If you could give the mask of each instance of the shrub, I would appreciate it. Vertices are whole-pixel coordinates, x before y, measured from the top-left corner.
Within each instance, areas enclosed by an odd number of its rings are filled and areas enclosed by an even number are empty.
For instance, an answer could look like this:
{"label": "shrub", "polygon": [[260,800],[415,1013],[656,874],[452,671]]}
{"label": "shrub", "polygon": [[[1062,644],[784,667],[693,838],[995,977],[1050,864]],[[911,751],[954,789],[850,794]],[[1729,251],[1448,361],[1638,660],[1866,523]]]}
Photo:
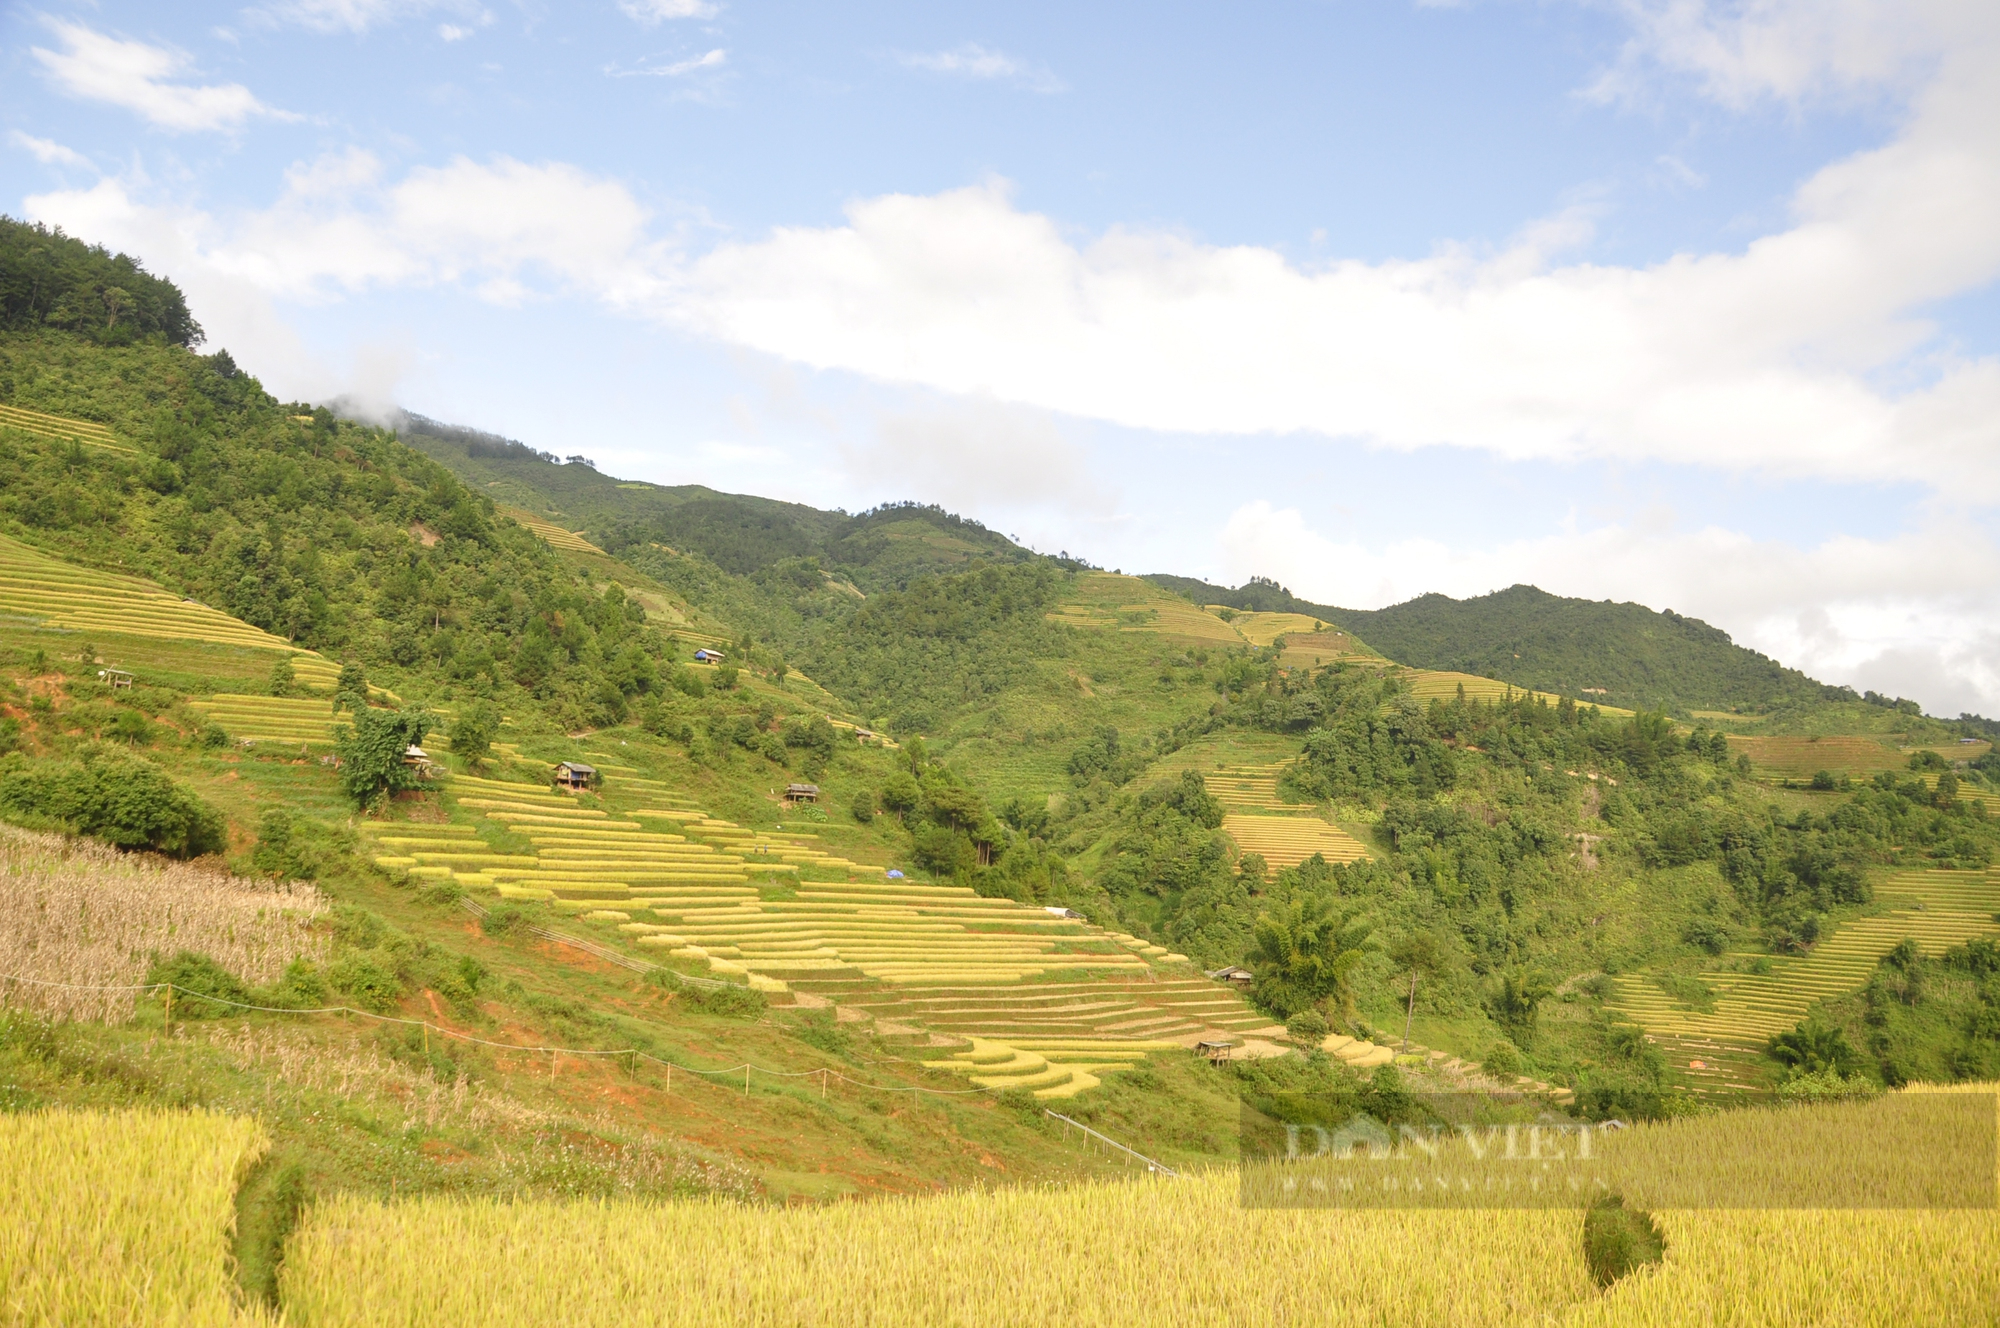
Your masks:
{"label": "shrub", "polygon": [[1846,1076],[1829,1067],[1814,1071],[1792,1074],[1778,1089],[1780,1100],[1790,1103],[1812,1103],[1872,1098],[1880,1091],[1876,1085],[1860,1074]]}
{"label": "shrub", "polygon": [[1301,1046],[1318,1047],[1328,1035],[1329,1025],[1325,1017],[1316,1010],[1308,1009],[1295,1013],[1285,1021],[1285,1028],[1292,1042]]}
{"label": "shrub", "polygon": [[492,937],[506,936],[527,925],[527,920],[521,909],[515,905],[502,904],[491,907],[481,919],[480,926],[483,933]]}
{"label": "shrub", "polygon": [[1730,929],[1725,925],[1711,918],[1697,918],[1687,924],[1683,932],[1684,941],[1710,954],[1719,956],[1727,950],[1731,939]]}
{"label": "shrub", "polygon": [[366,954],[350,953],[335,964],[327,974],[333,985],[356,999],[365,1009],[380,1012],[393,1008],[402,993],[402,984],[396,974]]}
{"label": "shrub", "polygon": [[1585,1259],[1594,1279],[1600,1287],[1606,1287],[1643,1266],[1660,1262],[1664,1256],[1665,1239],[1657,1223],[1649,1213],[1626,1207],[1622,1195],[1614,1193],[1598,1198],[1586,1213],[1582,1234]]}
{"label": "shrub", "polygon": [[289,964],[279,982],[262,994],[262,1003],[295,1008],[319,1007],[326,1004],[328,997],[327,984],[313,963],[301,957]]}
{"label": "shrub", "polygon": [[1833,790],[1838,786],[1834,775],[1829,770],[1820,770],[1815,772],[1811,778],[1811,789],[1824,791]]}
{"label": "shrub", "polygon": [[1503,1040],[1494,1044],[1482,1060],[1482,1066],[1491,1073],[1505,1077],[1517,1076],[1523,1072],[1524,1063],[1517,1048],[1511,1042]]}
{"label": "shrub", "polygon": [[224,845],[224,822],[220,813],[149,760],[111,747],[93,745],[77,761],[31,761],[11,756],[0,781],[0,809],[96,837],[123,849],[147,849],[182,858],[220,850]]}
{"label": "shrub", "polygon": [[183,950],[170,959],[155,962],[146,976],[147,984],[170,984],[176,989],[174,1003],[176,1016],[186,1018],[210,1018],[236,1013],[230,1006],[218,1002],[233,1002],[239,1005],[250,1004],[250,991],[242,981],[207,956],[190,950]]}
{"label": "shrub", "polygon": [[720,1017],[750,1019],[761,1018],[768,1008],[768,1001],[762,992],[729,984],[713,986],[682,982],[679,974],[667,969],[657,969],[647,974],[646,980],[651,984],[676,993],[691,1008]]}

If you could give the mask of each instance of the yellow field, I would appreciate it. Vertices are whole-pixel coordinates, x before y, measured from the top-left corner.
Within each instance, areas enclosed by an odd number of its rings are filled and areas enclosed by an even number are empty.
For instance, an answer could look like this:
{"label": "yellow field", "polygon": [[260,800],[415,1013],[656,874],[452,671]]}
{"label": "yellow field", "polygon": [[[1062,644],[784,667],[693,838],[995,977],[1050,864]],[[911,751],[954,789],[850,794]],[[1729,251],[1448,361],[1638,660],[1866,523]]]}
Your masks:
{"label": "yellow field", "polygon": [[[988,1324],[1293,1324],[1337,1317],[1342,1324],[1655,1324],[1990,1323],[2000,1302],[2000,1217],[1993,1211],[1659,1211],[1668,1246],[1665,1263],[1597,1291],[1584,1265],[1577,1210],[1344,1211],[1244,1208],[1233,1169],[1199,1175],[778,1210],[712,1203],[638,1204],[419,1200],[392,1205],[341,1196],[315,1207],[286,1260],[282,1293],[292,1322],[305,1326],[424,1321],[507,1327],[518,1324],[915,1323]],[[1620,1153],[1666,1143],[1721,1160],[1747,1147],[1769,1148],[1775,1121],[1758,1112],[1639,1128],[1617,1138]],[[1818,1135],[1863,1116],[1833,1107]]]}
{"label": "yellow field", "polygon": [[202,1114],[99,1113],[58,1109],[0,1115],[0,1306],[0,1318],[13,1325],[184,1325],[188,1328],[270,1322],[260,1310],[244,1310],[228,1269],[235,1192],[243,1172],[269,1145],[259,1125],[252,1118]]}
{"label": "yellow field", "polygon": [[1284,812],[1302,811],[1306,809],[1282,801],[1278,792],[1278,781],[1289,762],[1279,762],[1262,766],[1233,766],[1202,772],[1208,792],[1228,809],[1251,809]]}
{"label": "yellow field", "polygon": [[124,453],[134,453],[135,449],[118,442],[116,436],[108,427],[98,423],[71,419],[0,404],[0,427],[13,429],[39,437],[60,441],[70,441]]}
{"label": "yellow field", "polygon": [[1186,1047],[1206,1038],[1277,1034],[1270,1019],[1247,1005],[1239,993],[1182,968],[1178,977],[1170,969],[1109,974],[1090,981],[1043,981],[1010,985],[910,984],[887,990],[840,995],[840,1003],[898,1024],[919,1024],[943,1033],[986,1040],[1024,1051],[1038,1052],[1057,1065],[1086,1064],[1101,1059],[1094,1051],[1079,1059],[1068,1054],[1079,1047],[1141,1047],[1160,1040]]}
{"label": "yellow field", "polygon": [[1907,771],[1909,756],[1890,742],[1863,735],[1789,736],[1728,736],[1731,752],[1749,756],[1756,774],[1771,777],[1808,779],[1820,770],[1863,779],[1884,771]]}
{"label": "yellow field", "polygon": [[[1261,647],[1271,646],[1278,636],[1316,634],[1324,632],[1328,629],[1324,621],[1310,616],[1292,613],[1258,612],[1238,612],[1228,624],[1252,644]],[[1217,612],[1217,606],[1208,606],[1208,612]],[[1336,631],[1333,635],[1344,636]]]}
{"label": "yellow field", "polygon": [[217,610],[176,597],[151,581],[72,565],[4,536],[0,536],[0,615],[27,619],[43,626],[92,633],[199,641],[280,651],[291,655],[294,668],[302,683],[330,686],[339,673],[336,664]]}
{"label": "yellow field", "polygon": [[513,520],[555,548],[568,551],[600,554],[604,552],[579,534],[515,508],[502,508],[502,514]]}
{"label": "yellow field", "polygon": [[1264,816],[1230,813],[1225,816],[1222,828],[1244,852],[1261,854],[1272,871],[1302,863],[1317,853],[1331,863],[1356,861],[1368,857],[1367,850],[1358,840],[1317,817],[1303,816]]}
{"label": "yellow field", "polygon": [[1148,632],[1197,644],[1242,645],[1245,639],[1231,626],[1184,599],[1167,593],[1140,578],[1092,571],[1078,576],[1072,599],[1047,616],[1052,620],[1077,626]]}
{"label": "yellow field", "polygon": [[1372,653],[1357,639],[1343,632],[1330,630],[1316,633],[1289,633],[1284,636],[1285,644],[1279,655],[1279,665],[1288,668],[1316,668],[1341,662],[1382,664],[1387,662]]}
{"label": "yellow field", "polygon": [[[1536,692],[1501,681],[1469,674],[1445,671],[1408,669],[1404,671],[1413,695],[1420,700],[1442,699],[1448,701],[1455,697],[1461,687],[1468,700],[1500,701],[1510,696],[1531,695],[1553,706],[1563,699],[1551,693]],[[1574,698],[1579,706],[1595,706],[1603,715],[1629,719],[1635,713],[1631,710],[1602,704],[1589,698]]]}
{"label": "yellow field", "polygon": [[239,694],[219,693],[190,699],[189,706],[209,716],[236,740],[332,744],[337,720],[330,699],[282,698]]}

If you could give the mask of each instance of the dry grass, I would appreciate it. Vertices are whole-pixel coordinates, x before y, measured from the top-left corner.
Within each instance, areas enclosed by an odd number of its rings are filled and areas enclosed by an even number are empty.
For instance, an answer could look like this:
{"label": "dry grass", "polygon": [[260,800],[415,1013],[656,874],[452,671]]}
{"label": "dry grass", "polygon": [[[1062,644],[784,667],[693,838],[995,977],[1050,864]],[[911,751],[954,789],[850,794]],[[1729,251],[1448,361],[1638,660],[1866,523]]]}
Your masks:
{"label": "dry grass", "polygon": [[0,1321],[29,1325],[227,1325],[270,1322],[258,1309],[243,1307],[227,1269],[235,1190],[245,1169],[269,1146],[264,1133],[253,1119],[204,1114],[101,1113],[53,1110],[0,1118]]}
{"label": "dry grass", "polygon": [[399,1128],[406,1132],[420,1126],[429,1131],[446,1125],[476,1131],[521,1131],[551,1126],[559,1118],[464,1076],[441,1080],[428,1065],[419,1070],[384,1055],[379,1043],[353,1035],[331,1038],[312,1031],[246,1024],[220,1026],[206,1035],[210,1044],[226,1052],[240,1068],[261,1070],[269,1091],[303,1095],[326,1093],[343,1100],[367,1100],[401,1115]]}
{"label": "dry grass", "polygon": [[[310,926],[323,907],[317,891],[307,884],[276,885],[240,879],[206,868],[121,852],[92,842],[0,827],[0,975],[84,986],[141,983],[154,955],[189,949],[203,953],[250,984],[271,982],[294,958],[319,956],[326,942]],[[62,1019],[129,1019],[137,1002],[135,992],[68,990],[22,982],[0,983],[0,999]]]}

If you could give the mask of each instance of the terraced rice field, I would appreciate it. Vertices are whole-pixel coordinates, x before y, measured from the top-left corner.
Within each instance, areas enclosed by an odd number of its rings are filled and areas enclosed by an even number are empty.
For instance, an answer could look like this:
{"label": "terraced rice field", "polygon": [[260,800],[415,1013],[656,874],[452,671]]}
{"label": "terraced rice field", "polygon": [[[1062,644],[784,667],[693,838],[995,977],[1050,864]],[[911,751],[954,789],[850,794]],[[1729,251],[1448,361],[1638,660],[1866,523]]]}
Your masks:
{"label": "terraced rice field", "polygon": [[330,745],[334,740],[335,716],[330,699],[292,698],[222,693],[189,699],[189,706],[207,715],[232,738],[241,741],[260,741]]}
{"label": "terraced rice field", "polygon": [[578,533],[570,531],[557,524],[538,518],[518,509],[506,508],[502,513],[553,547],[565,551],[601,554],[605,552]]}
{"label": "terraced rice field", "polygon": [[915,1024],[962,1037],[982,1038],[1037,1052],[1068,1051],[1072,1042],[1093,1047],[1100,1043],[1129,1046],[1151,1040],[1186,1046],[1206,1037],[1276,1036],[1283,1031],[1245,1003],[1237,992],[1182,968],[1176,976],[1167,973],[1100,976],[1096,979],[1033,982],[998,991],[989,985],[910,983],[893,990],[854,990],[832,993],[841,1003],[866,1012],[890,1026]]}
{"label": "terraced rice field", "polygon": [[1864,779],[1885,771],[1907,771],[1909,756],[1890,742],[1863,735],[1787,736],[1728,736],[1731,752],[1750,756],[1755,776],[1770,778],[1809,779],[1818,771]]}
{"label": "terraced rice field", "polygon": [[[1990,815],[2000,814],[2000,794],[1980,785],[1969,779],[1961,777],[1957,795],[1960,801],[1982,804]],[[1928,773],[1919,777],[1926,787],[1935,790],[1939,779],[1939,773]]]}
{"label": "terraced rice field", "polygon": [[[1700,978],[1714,993],[1713,1008],[1705,1013],[1674,1002],[1646,973],[1619,975],[1607,1006],[1639,1023],[1649,1034],[1689,1051],[1684,1059],[1705,1061],[1691,1071],[1700,1083],[1716,1088],[1742,1086],[1756,1050],[1775,1034],[1793,1028],[1818,1001],[1842,995],[1865,984],[1881,957],[1907,937],[1933,955],[1975,937],[2000,937],[2000,869],[1981,872],[1920,871],[1898,874],[1877,887],[1877,901],[1898,905],[1886,913],[1845,923],[1806,956],[1729,955],[1723,960],[1737,970],[1706,972]],[[1739,970],[1760,958],[1770,965],[1767,974]]]}
{"label": "terraced rice field", "polygon": [[[1403,671],[1415,698],[1422,701],[1453,699],[1462,687],[1467,700],[1501,701],[1510,696],[1531,695],[1553,706],[1563,699],[1554,694],[1533,691],[1497,680],[1459,672],[1408,669]],[[1635,714],[1631,710],[1602,704],[1589,698],[1579,698],[1576,703],[1581,706],[1594,706],[1605,716],[1628,718]]]}
{"label": "terraced rice field", "polygon": [[1076,626],[1151,633],[1199,644],[1241,645],[1244,639],[1232,626],[1182,598],[1167,593],[1140,578],[1093,571],[1076,578],[1074,597],[1047,616],[1052,620]]}
{"label": "terraced rice field", "polygon": [[1345,633],[1331,630],[1326,632],[1287,633],[1284,637],[1284,645],[1279,655],[1279,664],[1286,668],[1315,668],[1342,662],[1378,664],[1384,662],[1355,638]]}
{"label": "terraced rice field", "polygon": [[1225,816],[1222,828],[1244,853],[1259,853],[1273,871],[1300,864],[1318,853],[1330,863],[1352,862],[1368,857],[1367,849],[1353,837],[1317,817],[1253,815],[1232,812]]}
{"label": "terraced rice field", "polygon": [[[478,839],[474,824],[372,826],[381,865],[515,898],[551,901],[557,908],[616,927],[631,944],[707,964],[711,971],[775,991],[795,984],[835,986],[943,982],[971,985],[1014,984],[1046,973],[1079,970],[1146,973],[1149,956],[1076,922],[1005,900],[982,898],[965,888],[886,880],[882,867],[856,863],[823,850],[809,831],[755,831],[709,816],[659,785],[607,765],[607,790],[634,807],[618,814],[539,786],[457,776],[449,786],[461,811],[502,826],[533,845],[529,852],[497,852]],[[765,898],[753,880],[796,881],[787,898]],[[802,867],[822,876],[838,873],[848,880],[800,879]]]}
{"label": "terraced rice field", "polygon": [[926,1066],[964,1072],[972,1084],[989,1088],[1030,1090],[1037,1099],[1069,1098],[1101,1084],[1103,1075],[1133,1068],[1153,1052],[1186,1052],[1179,1041],[1114,1041],[1102,1039],[1019,1039],[1003,1042],[974,1036],[970,1049],[944,1059],[925,1061]]}
{"label": "terraced rice field", "polygon": [[314,685],[330,685],[339,668],[315,653],[302,651],[283,638],[265,632],[220,611],[175,596],[156,584],[141,578],[79,567],[0,535],[0,615],[79,632],[197,641],[274,650],[289,654],[300,679]]}
{"label": "terraced rice field", "polygon": [[102,424],[46,414],[0,403],[0,426],[24,432],[37,437],[66,442],[70,441],[128,454],[135,453],[136,449],[119,442],[111,429]]}
{"label": "terraced rice field", "polygon": [[[1324,621],[1310,616],[1293,613],[1259,612],[1242,612],[1238,611],[1228,624],[1247,641],[1259,647],[1269,647],[1280,636],[1312,634],[1323,632],[1327,626]],[[1208,612],[1216,613],[1221,606],[1208,606]],[[1335,631],[1334,635],[1344,637],[1346,634]]]}

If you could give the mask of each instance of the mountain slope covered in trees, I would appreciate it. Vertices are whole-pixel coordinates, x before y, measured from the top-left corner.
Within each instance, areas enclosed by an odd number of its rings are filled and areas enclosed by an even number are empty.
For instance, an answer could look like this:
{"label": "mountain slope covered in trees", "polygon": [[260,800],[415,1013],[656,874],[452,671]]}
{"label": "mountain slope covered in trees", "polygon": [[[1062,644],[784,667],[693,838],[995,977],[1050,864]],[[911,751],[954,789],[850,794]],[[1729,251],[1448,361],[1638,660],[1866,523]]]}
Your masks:
{"label": "mountain slope covered in trees", "polygon": [[1464,601],[1433,593],[1377,611],[1351,610],[1301,600],[1273,581],[1257,578],[1232,591],[1190,578],[1156,575],[1147,579],[1196,601],[1249,610],[1305,613],[1352,631],[1392,659],[1415,668],[1469,673],[1559,695],[1590,696],[1623,709],[1664,709],[1683,716],[1694,710],[1735,710],[1752,714],[1853,696],[1732,642],[1726,633],[1700,620],[1635,604],[1560,597],[1524,584]]}

